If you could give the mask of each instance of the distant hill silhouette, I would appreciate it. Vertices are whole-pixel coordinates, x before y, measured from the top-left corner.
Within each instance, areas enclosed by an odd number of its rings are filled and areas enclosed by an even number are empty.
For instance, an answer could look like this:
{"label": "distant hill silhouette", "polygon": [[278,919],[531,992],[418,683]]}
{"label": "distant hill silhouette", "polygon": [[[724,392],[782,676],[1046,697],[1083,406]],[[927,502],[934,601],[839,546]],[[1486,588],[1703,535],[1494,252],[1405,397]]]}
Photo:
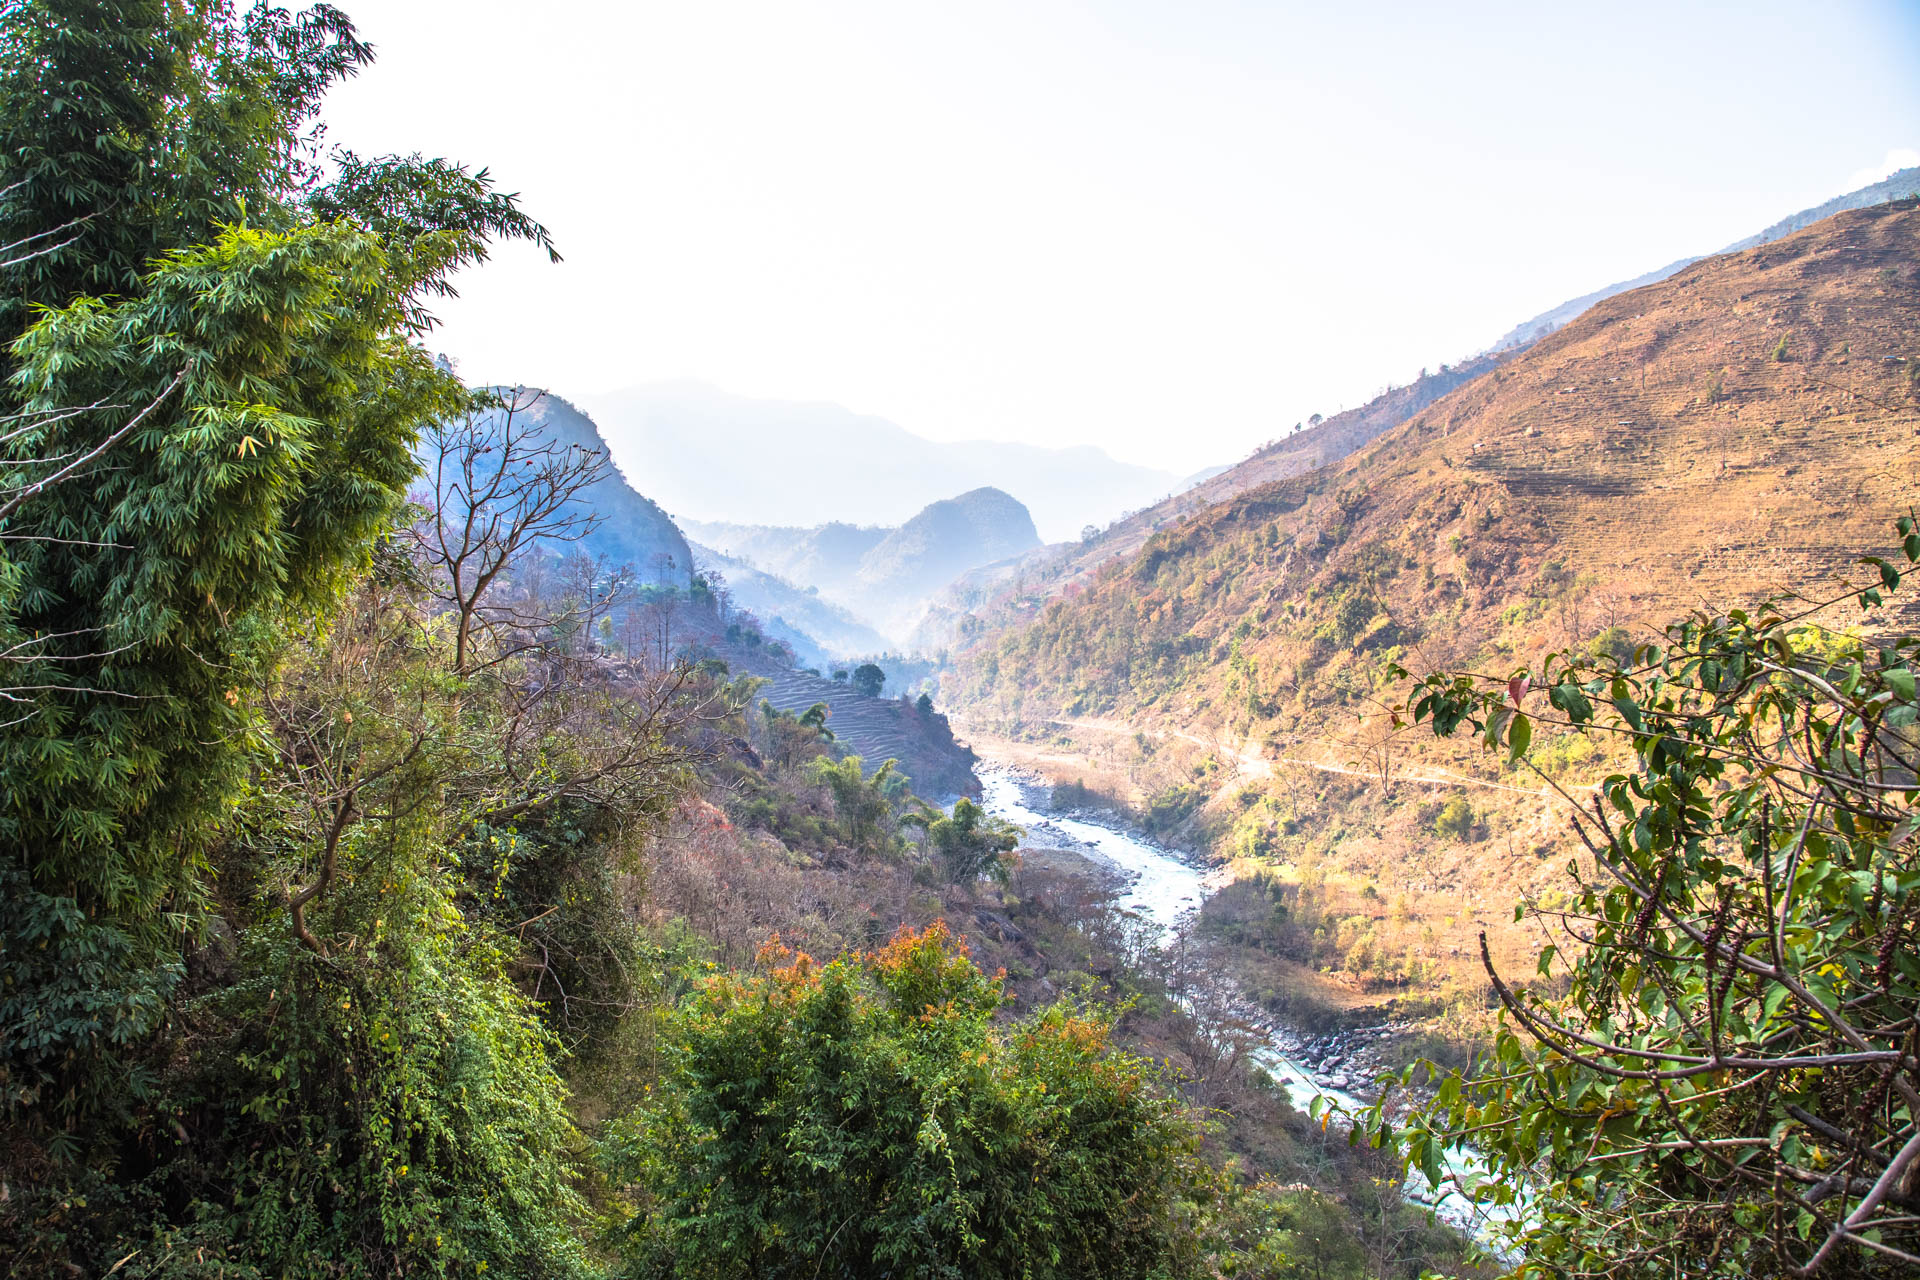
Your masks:
{"label": "distant hill silhouette", "polygon": [[968,570],[1001,560],[1042,544],[1027,508],[1007,494],[995,488],[982,488],[931,504],[863,555],[857,577],[859,593],[884,627],[899,635],[910,631],[924,609],[925,601]]}
{"label": "distant hill silhouette", "polygon": [[[840,605],[748,564],[691,543],[659,504],[640,493],[617,462],[611,473],[587,489],[577,501],[602,516],[600,523],[577,545],[589,554],[604,557],[611,567],[631,566],[643,581],[686,587],[695,570],[719,569],[737,606],[754,614],[768,638],[785,641],[802,665],[818,665],[838,658],[879,653],[890,647],[888,639]],[[516,419],[523,425],[537,424],[558,443],[608,454],[607,446],[594,420],[562,396],[536,388],[496,386],[493,390],[516,406]],[[875,530],[859,545],[870,546],[886,537],[888,530]]]}
{"label": "distant hill silhouette", "polygon": [[819,593],[857,614],[897,642],[911,633],[930,599],[968,571],[1020,554],[1042,545],[1031,516],[1023,504],[998,488],[985,487],[931,503],[897,528],[861,527],[836,522],[811,528],[687,522],[695,537],[721,554]]}
{"label": "distant hill silhouette", "polygon": [[842,605],[780,577],[696,542],[692,544],[695,560],[702,570],[716,569],[723,575],[736,603],[756,615],[772,636],[789,642],[802,666],[819,666],[831,661],[878,654],[890,648],[889,640]]}
{"label": "distant hill silhouette", "polygon": [[835,599],[852,594],[862,558],[893,531],[886,526],[858,526],[842,522],[805,527],[709,522],[690,519],[684,522],[693,539],[719,553],[804,588],[812,588]]}
{"label": "distant hill silhouette", "polygon": [[1147,505],[1181,486],[1174,474],[1119,462],[1095,446],[1055,449],[999,441],[933,442],[887,420],[825,403],[798,403],[737,397],[693,382],[641,386],[592,398],[590,406],[622,464],[645,469],[648,491],[679,519],[812,528],[828,518],[869,525],[898,525],[932,501],[982,486],[994,486],[1021,501],[1051,538],[1075,536],[1086,523],[1104,524],[1122,511]]}

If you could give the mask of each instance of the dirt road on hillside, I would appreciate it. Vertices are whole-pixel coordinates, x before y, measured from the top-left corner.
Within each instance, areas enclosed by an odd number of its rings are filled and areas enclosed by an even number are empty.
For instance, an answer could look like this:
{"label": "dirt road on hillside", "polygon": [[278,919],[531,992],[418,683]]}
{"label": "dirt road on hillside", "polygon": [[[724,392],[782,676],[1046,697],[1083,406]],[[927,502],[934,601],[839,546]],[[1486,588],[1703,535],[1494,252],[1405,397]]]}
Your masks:
{"label": "dirt road on hillside", "polygon": [[[1268,757],[1248,743],[1237,747],[1177,729],[1138,729],[1121,721],[1095,717],[1056,717],[1051,723],[1128,738],[1141,731],[1154,738],[1176,738],[1226,756],[1236,767],[1236,776],[1254,779],[1268,779],[1275,776],[1274,764],[1286,764],[1332,774],[1378,779],[1379,772],[1326,761],[1282,755]],[[1421,770],[1394,774],[1394,780],[1424,785],[1476,787],[1550,799],[1552,792],[1549,787],[1526,788],[1479,779],[1442,769],[1428,767]]]}

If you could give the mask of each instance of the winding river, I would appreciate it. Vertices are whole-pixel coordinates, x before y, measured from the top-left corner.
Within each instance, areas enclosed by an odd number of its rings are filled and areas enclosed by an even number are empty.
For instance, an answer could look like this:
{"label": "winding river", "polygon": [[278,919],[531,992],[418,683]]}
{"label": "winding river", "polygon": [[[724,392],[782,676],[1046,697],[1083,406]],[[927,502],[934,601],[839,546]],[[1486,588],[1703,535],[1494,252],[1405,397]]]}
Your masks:
{"label": "winding river", "polygon": [[[1098,858],[1124,875],[1128,882],[1115,903],[1164,928],[1167,938],[1188,925],[1217,881],[1214,876],[1113,821],[1099,821],[1047,811],[1032,795],[1042,783],[991,761],[979,770],[986,810],[1025,829],[1027,847],[1064,849]],[[1318,1100],[1338,1117],[1352,1115],[1368,1105],[1356,1095],[1331,1087],[1287,1055],[1276,1037],[1254,1052],[1255,1061],[1280,1083],[1297,1109],[1305,1110]],[[1409,1198],[1431,1206],[1442,1219],[1488,1244],[1494,1227],[1514,1216],[1510,1208],[1477,1205],[1458,1189],[1429,1190],[1423,1175],[1412,1174],[1406,1188]],[[1470,1152],[1457,1152],[1448,1163],[1455,1184],[1484,1175],[1484,1165]]]}

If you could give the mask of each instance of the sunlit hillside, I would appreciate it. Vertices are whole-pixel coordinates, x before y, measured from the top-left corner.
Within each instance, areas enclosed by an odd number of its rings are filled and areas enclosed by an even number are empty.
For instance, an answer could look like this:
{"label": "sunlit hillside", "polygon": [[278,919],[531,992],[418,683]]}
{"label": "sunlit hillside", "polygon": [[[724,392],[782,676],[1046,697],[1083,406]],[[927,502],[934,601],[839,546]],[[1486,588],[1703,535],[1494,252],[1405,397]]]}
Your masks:
{"label": "sunlit hillside", "polygon": [[[1537,776],[1502,768],[1467,742],[1442,743],[1390,726],[1384,665],[1514,673],[1562,646],[1624,653],[1702,602],[1747,602],[1784,590],[1818,593],[1865,572],[1855,558],[1892,546],[1891,514],[1904,511],[1920,478],[1920,370],[1911,342],[1920,325],[1920,209],[1911,202],[1839,215],[1774,245],[1706,260],[1661,283],[1614,298],[1334,465],[1254,488],[1151,534],[1136,553],[1072,575],[1046,569],[981,614],[986,634],[960,656],[947,690],[977,734],[1012,738],[1059,777],[1088,780],[1225,857],[1330,869],[1392,940],[1389,975],[1424,955],[1474,982],[1471,934],[1502,919],[1518,893],[1559,886],[1570,845],[1563,804]],[[1533,754],[1553,778],[1584,786],[1619,762],[1584,740],[1546,735]],[[1439,810],[1456,795],[1475,817],[1449,836],[1435,832]]]}

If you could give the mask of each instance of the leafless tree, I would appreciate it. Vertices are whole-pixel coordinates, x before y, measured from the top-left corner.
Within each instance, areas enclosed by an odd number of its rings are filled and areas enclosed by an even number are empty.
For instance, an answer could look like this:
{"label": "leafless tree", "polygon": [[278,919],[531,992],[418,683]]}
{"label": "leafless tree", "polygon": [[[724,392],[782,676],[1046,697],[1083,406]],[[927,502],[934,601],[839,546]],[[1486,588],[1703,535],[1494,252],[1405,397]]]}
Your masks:
{"label": "leafless tree", "polygon": [[667,667],[675,650],[674,621],[682,602],[678,591],[670,586],[652,593],[643,608],[645,629],[652,641],[652,665],[657,669]]}
{"label": "leafless tree", "polygon": [[[310,820],[313,859],[285,896],[297,940],[317,955],[339,962],[352,940],[331,938],[306,915],[326,898],[343,851],[358,830],[403,816],[395,806],[450,803],[456,822],[512,827],[570,801],[588,805],[624,824],[655,822],[683,794],[701,719],[717,713],[694,696],[691,667],[663,661],[639,679],[602,657],[591,641],[595,623],[619,607],[632,577],[574,545],[600,522],[585,493],[607,470],[602,453],[557,441],[536,411],[539,392],[516,391],[427,433],[423,511],[392,550],[412,560],[413,570],[373,575],[355,591],[323,644],[278,675],[264,694],[280,759],[268,785],[280,786]],[[459,693],[441,696],[435,670],[462,677]]]}
{"label": "leafless tree", "polygon": [[430,427],[424,442],[424,516],[412,528],[412,536],[429,571],[427,588],[455,618],[454,667],[457,674],[471,674],[480,661],[497,661],[525,646],[519,643],[495,644],[486,660],[479,657],[475,638],[480,631],[520,630],[556,620],[529,618],[507,607],[491,608],[490,594],[510,567],[545,544],[575,543],[592,532],[603,519],[582,497],[588,488],[611,473],[605,453],[556,440],[537,410],[545,392],[516,387],[460,418]]}

